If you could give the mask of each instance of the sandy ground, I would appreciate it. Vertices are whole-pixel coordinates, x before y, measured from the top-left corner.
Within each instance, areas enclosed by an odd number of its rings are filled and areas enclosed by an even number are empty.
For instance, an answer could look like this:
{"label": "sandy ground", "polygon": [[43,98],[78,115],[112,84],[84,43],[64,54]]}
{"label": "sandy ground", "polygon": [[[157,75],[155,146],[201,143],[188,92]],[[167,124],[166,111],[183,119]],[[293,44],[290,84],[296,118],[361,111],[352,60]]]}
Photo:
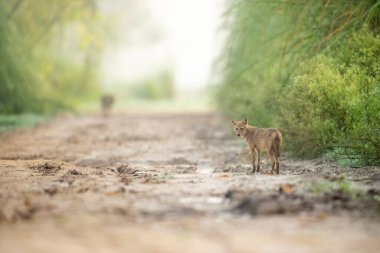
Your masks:
{"label": "sandy ground", "polygon": [[[380,186],[380,168],[343,168],[317,160],[309,161],[297,161],[281,158],[282,167],[280,175],[269,175],[270,166],[263,154],[262,173],[251,175],[248,155],[242,141],[231,135],[230,124],[217,115],[202,113],[172,114],[146,113],[121,113],[105,118],[94,115],[76,117],[68,116],[59,118],[30,129],[20,129],[0,134],[0,252],[226,252],[380,252],[380,219],[376,209],[379,203],[361,195],[354,200],[340,192],[316,198],[309,189],[311,185],[322,180],[329,182],[343,178],[362,192],[370,192],[378,197]],[[278,192],[284,184],[292,186],[287,194]]]}

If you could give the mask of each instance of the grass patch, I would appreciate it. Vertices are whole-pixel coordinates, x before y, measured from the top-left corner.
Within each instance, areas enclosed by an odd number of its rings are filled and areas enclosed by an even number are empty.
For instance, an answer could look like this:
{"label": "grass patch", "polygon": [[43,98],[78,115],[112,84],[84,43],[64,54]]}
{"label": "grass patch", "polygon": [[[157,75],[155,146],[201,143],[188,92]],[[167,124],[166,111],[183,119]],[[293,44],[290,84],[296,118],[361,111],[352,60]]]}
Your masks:
{"label": "grass patch", "polygon": [[327,193],[335,191],[340,191],[347,194],[347,195],[351,197],[351,199],[356,199],[363,195],[365,193],[365,189],[364,189],[345,179],[333,181],[324,179],[319,179],[319,180],[311,182],[309,186],[307,187],[312,193],[317,195],[318,196],[322,196]]}
{"label": "grass patch", "polygon": [[343,166],[348,166],[356,168],[358,168],[363,166],[367,163],[360,158],[362,157],[356,156],[344,156],[344,154],[348,154],[350,152],[346,150],[346,149],[338,147],[339,148],[334,148],[333,150],[326,152],[323,156],[326,160],[335,162],[337,164]]}
{"label": "grass patch", "polygon": [[36,124],[47,120],[50,117],[34,114],[21,114],[19,115],[0,115],[0,132],[3,132],[8,130],[17,128],[22,127],[28,127],[35,126]]}
{"label": "grass patch", "polygon": [[161,174],[157,176],[156,175],[156,179],[161,180],[166,180],[164,181],[168,180],[175,179],[175,178],[172,174],[168,173],[167,174],[166,172]]}

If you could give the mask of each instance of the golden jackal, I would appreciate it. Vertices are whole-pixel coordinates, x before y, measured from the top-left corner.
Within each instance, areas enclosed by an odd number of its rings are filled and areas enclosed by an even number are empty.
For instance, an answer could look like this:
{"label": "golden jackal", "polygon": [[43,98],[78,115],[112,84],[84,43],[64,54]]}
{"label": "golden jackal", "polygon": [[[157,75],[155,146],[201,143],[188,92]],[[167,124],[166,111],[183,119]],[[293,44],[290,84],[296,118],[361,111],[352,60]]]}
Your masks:
{"label": "golden jackal", "polygon": [[103,116],[107,116],[109,114],[112,107],[114,103],[115,99],[113,95],[103,95],[101,99],[102,110],[103,112]]}
{"label": "golden jackal", "polygon": [[[252,126],[248,125],[247,118],[243,121],[238,121],[232,120],[233,127],[235,132],[237,136],[240,136],[245,139],[249,147],[252,161],[253,169],[253,173],[257,170],[258,173],[260,169],[260,150],[265,149],[267,150],[268,155],[272,162],[272,168],[271,173],[273,173],[276,167],[276,173],[279,174],[279,164],[280,148],[282,144],[283,140],[281,132],[277,129],[271,128],[259,128]],[[257,167],[255,162],[256,158],[255,153],[257,153],[258,159]]]}

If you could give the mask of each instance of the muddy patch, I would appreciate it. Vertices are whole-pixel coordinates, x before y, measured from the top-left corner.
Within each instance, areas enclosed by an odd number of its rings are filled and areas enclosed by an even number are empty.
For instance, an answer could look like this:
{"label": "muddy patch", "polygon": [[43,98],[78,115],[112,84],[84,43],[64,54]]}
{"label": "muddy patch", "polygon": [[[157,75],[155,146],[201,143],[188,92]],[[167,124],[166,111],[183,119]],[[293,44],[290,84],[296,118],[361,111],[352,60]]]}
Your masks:
{"label": "muddy patch", "polygon": [[146,184],[154,184],[165,183],[165,182],[167,178],[165,177],[166,173],[158,173],[156,170],[144,171],[139,170],[127,164],[128,165],[119,165],[116,169],[116,171],[121,178],[120,181],[127,185],[138,180],[138,182]]}
{"label": "muddy patch", "polygon": [[334,189],[318,195],[311,192],[300,193],[296,193],[294,185],[288,184],[280,185],[278,192],[267,193],[259,192],[247,194],[241,192],[227,191],[225,199],[238,204],[230,211],[236,214],[249,214],[254,216],[261,215],[295,215],[301,213],[318,214],[322,213],[330,215],[337,215],[350,213],[355,216],[363,216],[380,217],[380,202],[379,195],[380,191],[373,189],[354,195],[342,189]]}
{"label": "muddy patch", "polygon": [[176,157],[178,158],[173,158],[173,159],[168,161],[167,164],[178,165],[188,164],[189,165],[197,165],[197,163],[196,162],[192,162],[182,157]]}
{"label": "muddy patch", "polygon": [[197,169],[197,167],[195,166],[188,166],[178,165],[174,167],[174,171],[179,174],[189,174],[194,173]]}
{"label": "muddy patch", "polygon": [[[366,226],[378,227],[379,221],[373,214],[378,207],[380,187],[380,167],[358,168],[342,167],[319,160],[295,161],[281,156],[280,175],[269,175],[270,165],[267,158],[263,153],[261,172],[253,174],[247,148],[238,137],[230,138],[230,123],[217,115],[205,114],[138,114],[127,113],[114,115],[106,119],[91,115],[76,117],[61,118],[33,131],[24,130],[20,139],[20,133],[8,133],[7,144],[0,145],[0,152],[3,157],[16,158],[11,160],[0,160],[0,233],[0,245],[27,247],[37,245],[31,252],[49,252],[62,248],[61,252],[68,251],[67,246],[76,245],[84,249],[83,245],[94,245],[94,252],[101,248],[112,249],[117,245],[121,251],[150,252],[181,252],[184,248],[199,252],[224,252],[227,247],[231,252],[268,251],[265,247],[281,240],[273,240],[273,234],[277,239],[283,235],[282,241],[288,248],[287,252],[305,252],[305,236],[309,233],[309,241],[316,241],[316,252],[328,252],[328,250],[317,250],[322,245],[331,245],[331,238],[335,236],[342,245],[352,242],[352,238],[374,238],[370,245],[377,249],[380,230],[367,231]],[[298,220],[318,215],[339,218],[342,213],[348,218],[341,224],[326,218],[316,231]],[[157,240],[157,246],[145,251],[140,247]],[[362,248],[363,241],[355,241],[352,253]],[[18,221],[21,226],[2,223],[4,221]],[[119,231],[120,242],[116,240],[112,231]],[[297,238],[301,249],[293,250]],[[336,231],[347,232],[343,239]],[[218,247],[212,250],[208,247],[212,242]],[[168,244],[167,250],[161,250],[162,243]],[[57,239],[50,244],[42,238],[52,239]],[[156,227],[158,233],[146,235]],[[25,251],[13,248],[4,252]],[[36,224],[43,224],[44,230],[39,229]],[[261,243],[265,248],[253,248]],[[267,238],[262,237],[263,230],[267,233]],[[279,246],[270,250],[277,253]],[[233,250],[236,245],[240,246],[240,250]],[[24,233],[20,242],[20,230]],[[81,252],[78,247],[71,250]],[[136,244],[136,238],[143,238]],[[4,233],[3,225],[8,227]],[[73,224],[79,224],[73,230]],[[193,249],[194,244],[200,247]]]}
{"label": "muddy patch", "polygon": [[149,135],[151,136],[146,135],[142,135],[130,134],[123,133],[115,137],[109,139],[108,141],[128,142],[137,142],[152,141],[157,142],[155,141],[160,141],[160,138],[156,135]]}
{"label": "muddy patch", "polygon": [[88,176],[87,174],[82,172],[77,169],[71,169],[64,173],[59,179],[55,180],[63,187],[66,188],[72,185],[77,179],[82,178],[82,179],[87,177]]}
{"label": "muddy patch", "polygon": [[72,169],[68,171],[69,176],[70,175],[74,175],[76,176],[81,175],[85,175],[83,173],[75,169]]}
{"label": "muddy patch", "polygon": [[42,164],[33,165],[29,167],[42,175],[43,176],[49,176],[54,175],[59,171],[63,169],[62,164],[59,164],[51,162],[46,162]]}
{"label": "muddy patch", "polygon": [[140,173],[140,171],[131,167],[131,166],[127,164],[128,165],[119,165],[116,169],[117,173],[122,174],[120,175],[125,175],[138,176]]}
{"label": "muddy patch", "polygon": [[169,208],[164,210],[150,211],[146,211],[142,212],[142,215],[146,217],[144,218],[151,221],[168,220],[166,219],[177,220],[183,218],[200,217],[206,214],[206,212],[194,209],[195,208],[187,207],[179,207],[175,208]]}
{"label": "muddy patch", "polygon": [[59,187],[54,186],[47,188],[44,189],[44,191],[45,193],[51,196],[53,196],[58,193],[59,189],[57,188]]}
{"label": "muddy patch", "polygon": [[20,199],[14,199],[9,197],[7,198],[0,198],[0,221],[7,222],[15,222],[21,220],[28,220],[32,219],[35,214],[39,211],[43,209],[50,209],[48,203],[38,203],[33,201],[29,198],[24,197]]}
{"label": "muddy patch", "polygon": [[252,172],[252,168],[247,166],[239,165],[231,165],[227,166],[225,165],[214,169],[213,172],[214,173],[226,173],[243,174],[248,174]]}
{"label": "muddy patch", "polygon": [[113,161],[110,161],[106,159],[90,158],[85,158],[87,159],[83,159],[77,162],[76,165],[84,167],[92,167],[97,168],[109,166],[113,164]]}

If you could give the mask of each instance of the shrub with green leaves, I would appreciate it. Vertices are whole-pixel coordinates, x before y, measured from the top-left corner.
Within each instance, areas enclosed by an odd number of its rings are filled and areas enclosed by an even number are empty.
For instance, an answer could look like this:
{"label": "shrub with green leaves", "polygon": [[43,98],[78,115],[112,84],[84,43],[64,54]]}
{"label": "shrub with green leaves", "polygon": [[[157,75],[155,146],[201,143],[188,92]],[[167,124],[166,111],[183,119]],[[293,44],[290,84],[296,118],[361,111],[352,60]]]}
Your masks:
{"label": "shrub with green leaves", "polygon": [[380,0],[362,0],[310,1],[306,0],[278,1],[241,0],[228,1],[224,17],[227,34],[227,43],[215,68],[223,74],[216,93],[217,102],[221,111],[227,116],[242,118],[246,115],[254,125],[261,127],[279,127],[283,131],[286,145],[293,154],[300,157],[313,157],[327,153],[335,158],[362,164],[380,164],[379,101],[379,37],[374,36],[380,32]]}
{"label": "shrub with green leaves", "polygon": [[272,127],[276,125],[274,120],[279,113],[277,95],[288,85],[290,76],[299,68],[300,63],[322,52],[326,49],[337,47],[355,32],[365,26],[372,31],[379,30],[380,18],[380,4],[378,0],[336,0],[332,1],[326,0],[318,1],[302,0],[280,1],[245,0],[226,1],[226,9],[224,17],[224,27],[227,31],[227,40],[221,56],[216,65],[216,69],[222,74],[222,79],[216,93],[217,102],[220,109],[226,116],[242,118],[246,116],[256,125],[262,127]]}
{"label": "shrub with green leaves", "polygon": [[286,135],[288,146],[293,153],[302,157],[314,157],[331,150],[339,158],[346,158],[360,161],[367,164],[380,164],[380,131],[380,63],[379,59],[380,51],[380,39],[367,31],[363,31],[352,36],[347,42],[336,48],[326,51],[322,54],[316,56],[302,66],[293,76],[288,87],[284,89],[279,99],[281,113],[278,121]]}

